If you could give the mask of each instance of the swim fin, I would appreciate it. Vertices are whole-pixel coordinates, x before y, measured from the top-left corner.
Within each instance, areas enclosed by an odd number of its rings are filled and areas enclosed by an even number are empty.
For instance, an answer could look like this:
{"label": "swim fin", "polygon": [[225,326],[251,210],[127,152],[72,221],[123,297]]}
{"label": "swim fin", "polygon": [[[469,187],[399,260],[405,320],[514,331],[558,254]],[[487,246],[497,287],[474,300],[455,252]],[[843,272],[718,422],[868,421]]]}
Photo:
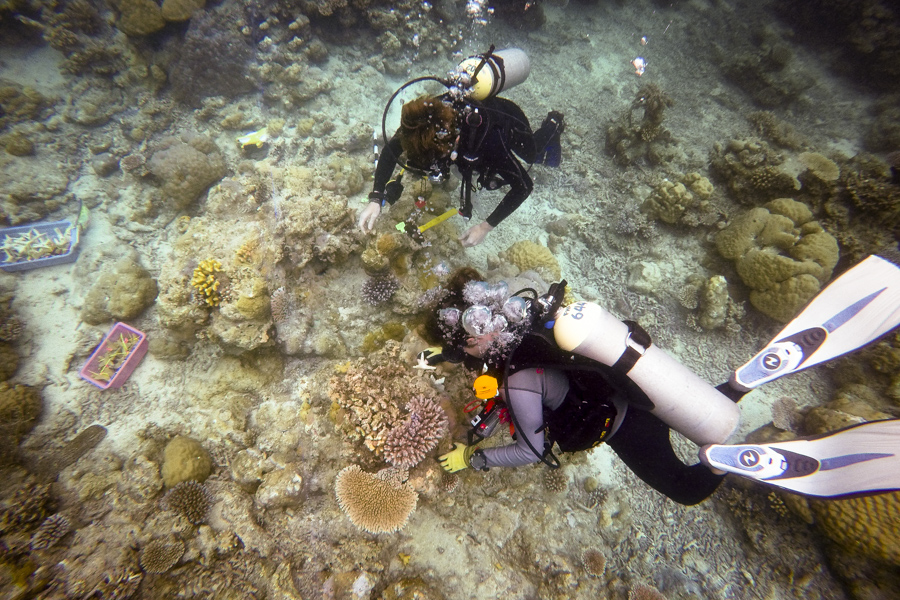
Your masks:
{"label": "swim fin", "polygon": [[709,467],[732,473],[801,495],[832,498],[875,494],[900,490],[900,418],[859,424],[818,437],[763,444],[707,445],[700,448],[700,460]]}
{"label": "swim fin", "polygon": [[547,116],[535,136],[539,150],[532,164],[541,164],[552,167],[558,167],[561,163],[561,135],[565,128],[564,118],[562,114],[553,110]]}
{"label": "swim fin", "polygon": [[873,254],[837,278],[815,297],[800,314],[783,329],[766,347],[733,373],[728,385],[740,392],[746,392],[770,381],[829,360],[864,346],[900,324],[900,266],[879,256]]}

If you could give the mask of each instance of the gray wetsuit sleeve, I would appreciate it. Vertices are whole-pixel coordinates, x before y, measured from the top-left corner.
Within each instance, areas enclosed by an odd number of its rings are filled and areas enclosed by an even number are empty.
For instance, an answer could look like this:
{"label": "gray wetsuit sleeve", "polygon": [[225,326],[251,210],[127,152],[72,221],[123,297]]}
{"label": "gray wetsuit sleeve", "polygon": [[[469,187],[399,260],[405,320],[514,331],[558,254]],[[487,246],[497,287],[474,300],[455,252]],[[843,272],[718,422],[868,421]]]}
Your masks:
{"label": "gray wetsuit sleeve", "polygon": [[487,467],[513,467],[522,466],[538,462],[539,458],[525,440],[526,436],[533,448],[542,453],[544,448],[543,419],[543,408],[556,409],[561,405],[569,390],[569,381],[563,372],[551,369],[527,369],[514,374],[508,379],[509,397],[506,402],[514,413],[518,424],[516,443],[505,446],[484,449]]}

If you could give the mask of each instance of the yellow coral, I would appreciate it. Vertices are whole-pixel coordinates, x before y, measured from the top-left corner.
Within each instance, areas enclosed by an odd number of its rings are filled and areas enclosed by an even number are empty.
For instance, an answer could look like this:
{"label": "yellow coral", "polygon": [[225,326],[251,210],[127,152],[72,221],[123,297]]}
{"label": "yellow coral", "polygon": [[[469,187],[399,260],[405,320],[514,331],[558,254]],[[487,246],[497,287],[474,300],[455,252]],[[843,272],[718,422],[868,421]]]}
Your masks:
{"label": "yellow coral", "polygon": [[205,303],[211,307],[216,307],[220,305],[221,297],[219,292],[220,280],[216,277],[216,273],[221,272],[221,263],[214,259],[208,259],[201,262],[194,271],[191,282],[191,286],[195,288]]}
{"label": "yellow coral", "polygon": [[535,270],[540,275],[548,280],[557,281],[561,278],[561,271],[559,263],[550,250],[546,247],[529,240],[523,240],[513,244],[504,252],[500,253],[500,258],[513,264],[522,271]]}
{"label": "yellow coral", "polygon": [[366,473],[357,465],[351,465],[341,470],[336,477],[334,487],[339,506],[356,526],[370,533],[391,533],[404,527],[410,515],[416,507],[418,495],[409,484],[404,482],[400,472],[392,468],[385,469],[375,474]]}

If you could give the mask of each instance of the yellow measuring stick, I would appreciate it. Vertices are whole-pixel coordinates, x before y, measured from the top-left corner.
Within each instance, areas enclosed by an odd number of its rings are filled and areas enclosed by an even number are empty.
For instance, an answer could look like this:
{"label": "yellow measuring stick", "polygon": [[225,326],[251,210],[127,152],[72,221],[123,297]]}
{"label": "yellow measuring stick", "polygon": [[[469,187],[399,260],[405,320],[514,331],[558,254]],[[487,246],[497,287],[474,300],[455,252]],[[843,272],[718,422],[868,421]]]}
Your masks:
{"label": "yellow measuring stick", "polygon": [[418,230],[420,233],[430,228],[443,222],[453,216],[459,213],[457,208],[451,208],[441,215],[434,218],[418,228]]}

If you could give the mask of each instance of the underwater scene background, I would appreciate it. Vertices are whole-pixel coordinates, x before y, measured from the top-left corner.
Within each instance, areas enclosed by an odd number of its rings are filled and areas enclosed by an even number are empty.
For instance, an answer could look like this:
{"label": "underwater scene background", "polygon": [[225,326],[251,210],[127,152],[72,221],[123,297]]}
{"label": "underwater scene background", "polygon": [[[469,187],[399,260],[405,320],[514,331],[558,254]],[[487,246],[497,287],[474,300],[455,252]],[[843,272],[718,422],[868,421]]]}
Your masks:
{"label": "underwater scene background", "polygon": [[[264,0],[3,0],[0,4],[0,224],[3,264],[29,267],[0,274],[0,586],[3,598],[428,599],[900,599],[900,494],[836,501],[808,500],[728,478],[712,498],[695,507],[680,507],[646,486],[606,448],[562,456],[562,468],[532,467],[446,474],[434,458],[466,435],[472,376],[460,367],[416,368],[423,308],[455,267],[472,266],[513,290],[568,279],[571,299],[589,300],[646,328],[657,344],[715,386],[754,354],[830,280],[869,254],[894,246],[900,217],[900,73],[900,10],[889,0],[496,1]],[[532,63],[528,80],[504,92],[537,125],[551,109],[566,115],[560,167],[533,166],[534,193],[474,249],[456,241],[466,225],[456,216],[413,238],[401,223],[421,225],[457,204],[459,179],[438,185],[412,179],[369,236],[357,230],[357,214],[367,203],[384,107],[394,90],[412,77],[445,73],[491,45],[524,49]],[[740,403],[743,421],[734,441],[787,439],[900,415],[900,344],[891,334],[865,350],[757,389]],[[485,218],[503,193],[477,193],[473,224]],[[677,450],[690,462],[697,447],[680,437]],[[441,91],[423,84],[402,98]],[[126,327],[99,345],[117,321]],[[486,443],[509,443],[502,430]]]}

